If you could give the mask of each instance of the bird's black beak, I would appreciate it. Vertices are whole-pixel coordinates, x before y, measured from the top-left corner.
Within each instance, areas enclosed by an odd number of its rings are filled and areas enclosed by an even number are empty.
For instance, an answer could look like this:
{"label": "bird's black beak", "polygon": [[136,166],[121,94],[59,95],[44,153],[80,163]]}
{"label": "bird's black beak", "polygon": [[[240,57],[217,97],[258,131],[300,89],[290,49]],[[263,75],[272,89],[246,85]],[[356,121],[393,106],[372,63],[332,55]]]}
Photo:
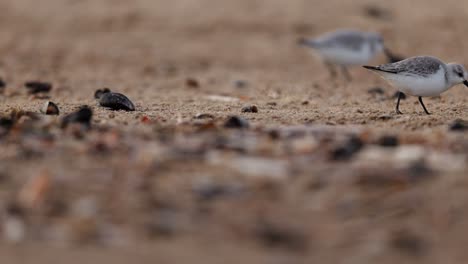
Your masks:
{"label": "bird's black beak", "polygon": [[464,80],[463,84],[468,87],[468,80]]}

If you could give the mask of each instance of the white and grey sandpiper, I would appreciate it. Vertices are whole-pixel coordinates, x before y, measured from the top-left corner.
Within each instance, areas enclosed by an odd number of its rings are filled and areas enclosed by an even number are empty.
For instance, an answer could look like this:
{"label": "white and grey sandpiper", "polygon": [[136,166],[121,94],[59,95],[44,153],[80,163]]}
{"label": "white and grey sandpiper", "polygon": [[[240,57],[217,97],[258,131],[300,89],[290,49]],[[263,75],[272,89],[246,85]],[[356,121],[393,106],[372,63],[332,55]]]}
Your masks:
{"label": "white and grey sandpiper", "polygon": [[399,105],[401,97],[401,92],[418,97],[421,104],[426,114],[430,114],[427,110],[422,100],[422,97],[436,96],[446,91],[456,85],[463,83],[468,87],[468,74],[463,65],[455,63],[445,63],[437,58],[429,56],[419,56],[406,59],[399,62],[380,65],[378,66],[362,66],[377,73],[392,84],[400,91],[396,107],[396,113],[403,114],[399,109]]}
{"label": "white and grey sandpiper", "polygon": [[299,43],[308,47],[310,47],[317,52],[329,69],[332,77],[336,76],[336,72],[334,66],[339,66],[347,79],[350,80],[351,78],[347,69],[348,66],[353,66],[366,64],[378,54],[383,51],[388,52],[384,47],[383,38],[379,33],[373,32],[367,32],[356,30],[349,30],[343,29],[327,33],[314,39],[300,39]]}

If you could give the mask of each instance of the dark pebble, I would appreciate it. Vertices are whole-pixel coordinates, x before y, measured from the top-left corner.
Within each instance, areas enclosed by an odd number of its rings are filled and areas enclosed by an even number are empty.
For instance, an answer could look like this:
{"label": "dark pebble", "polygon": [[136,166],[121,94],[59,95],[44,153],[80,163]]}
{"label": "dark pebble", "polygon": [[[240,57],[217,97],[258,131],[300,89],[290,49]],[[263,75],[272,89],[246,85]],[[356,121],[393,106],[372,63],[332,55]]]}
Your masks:
{"label": "dark pebble", "polygon": [[201,184],[194,187],[192,190],[197,197],[199,201],[205,202],[213,200],[224,197],[232,197],[239,196],[243,192],[243,188],[236,186],[229,186],[217,184]]}
{"label": "dark pebble", "polygon": [[249,126],[249,125],[248,121],[241,117],[237,116],[230,116],[226,121],[224,124],[224,127],[229,128],[234,128],[239,129],[248,128]]}
{"label": "dark pebble", "polygon": [[305,105],[309,105],[309,101],[305,100],[307,101],[304,101],[300,104]]}
{"label": "dark pebble", "polygon": [[54,103],[50,101],[47,101],[44,105],[42,109],[41,108],[41,112],[47,115],[59,115],[59,110],[58,106]]}
{"label": "dark pebble", "polygon": [[193,78],[187,78],[186,81],[186,86],[192,88],[199,88],[200,86],[199,82],[197,82],[199,81]]}
{"label": "dark pebble", "polygon": [[466,131],[468,128],[468,121],[460,119],[457,119],[451,123],[449,127],[450,130],[453,131]]}
{"label": "dark pebble", "polygon": [[74,123],[79,123],[84,125],[88,128],[89,128],[91,124],[90,124],[92,117],[93,113],[91,109],[87,106],[83,106],[83,107],[78,110],[78,111],[66,115],[62,120],[61,128],[66,128],[69,124]]}
{"label": "dark pebble", "polygon": [[307,240],[305,236],[300,232],[296,230],[282,226],[274,225],[266,223],[260,223],[255,231],[256,236],[266,247],[279,247],[288,249],[293,250],[305,250],[307,246]]}
{"label": "dark pebble", "polygon": [[377,144],[381,146],[388,147],[395,147],[399,145],[399,142],[398,137],[394,136],[387,135],[383,136],[379,139],[378,140]]}
{"label": "dark pebble", "polygon": [[248,82],[244,80],[237,80],[234,82],[234,86],[237,88],[246,88],[248,86]]}
{"label": "dark pebble", "polygon": [[101,98],[102,95],[106,93],[110,93],[112,91],[108,88],[102,88],[104,89],[99,89],[95,91],[94,98],[97,99]]}
{"label": "dark pebble", "polygon": [[423,255],[427,248],[427,243],[420,237],[414,234],[408,230],[401,230],[392,234],[390,244],[393,248],[398,250],[406,254],[414,256],[418,256]]}
{"label": "dark pebble", "polygon": [[6,87],[6,83],[3,81],[4,80],[0,78],[0,94],[4,94],[3,93]]}
{"label": "dark pebble", "polygon": [[45,82],[34,81],[30,81],[25,83],[25,87],[28,89],[30,94],[45,93],[49,92],[52,88],[52,84]]}
{"label": "dark pebble", "polygon": [[242,107],[241,112],[256,113],[258,113],[258,107],[254,105],[250,105],[252,106],[246,106]]}
{"label": "dark pebble", "polygon": [[337,161],[348,160],[356,153],[361,150],[364,145],[364,144],[361,139],[356,136],[351,136],[343,145],[339,146],[333,150],[332,149],[331,155],[331,159]]}
{"label": "dark pebble", "polygon": [[194,118],[197,119],[213,119],[215,118],[214,115],[207,113],[202,113],[195,115]]}
{"label": "dark pebble", "polygon": [[13,119],[4,117],[0,118],[0,137],[4,136],[4,135],[8,134],[8,133],[15,123]]}
{"label": "dark pebble", "polygon": [[368,89],[368,91],[367,92],[372,95],[383,95],[385,92],[383,88],[379,87],[375,87]]}
{"label": "dark pebble", "polygon": [[364,8],[364,10],[365,14],[369,17],[376,19],[384,20],[388,20],[392,17],[391,13],[387,10],[383,8],[377,6],[371,5],[369,5]]}
{"label": "dark pebble", "polygon": [[99,104],[104,107],[107,107],[113,110],[135,111],[135,107],[133,103],[124,95],[119,93],[109,92],[107,93],[103,93],[100,98],[99,100]]}

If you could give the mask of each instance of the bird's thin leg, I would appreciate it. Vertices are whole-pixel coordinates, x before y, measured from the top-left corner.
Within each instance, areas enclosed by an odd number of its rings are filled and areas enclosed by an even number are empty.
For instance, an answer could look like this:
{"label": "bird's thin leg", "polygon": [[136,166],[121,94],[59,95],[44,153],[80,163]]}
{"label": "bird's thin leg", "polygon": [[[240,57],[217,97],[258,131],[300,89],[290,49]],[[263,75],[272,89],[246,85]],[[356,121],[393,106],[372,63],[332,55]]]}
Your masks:
{"label": "bird's thin leg", "polygon": [[341,68],[341,70],[343,74],[347,81],[352,81],[352,78],[347,68],[347,67],[342,65]]}
{"label": "bird's thin leg", "polygon": [[396,113],[399,114],[403,114],[399,109],[399,107],[400,101],[403,96],[403,93],[401,92],[398,93],[398,98],[396,108]]}
{"label": "bird's thin leg", "polygon": [[420,103],[422,106],[424,110],[427,115],[431,115],[430,114],[426,108],[422,100],[422,98],[420,95],[418,98]]}
{"label": "bird's thin leg", "polygon": [[329,62],[325,62],[325,64],[328,69],[330,74],[330,78],[333,79],[335,79],[337,75],[336,69],[335,68],[333,64]]}

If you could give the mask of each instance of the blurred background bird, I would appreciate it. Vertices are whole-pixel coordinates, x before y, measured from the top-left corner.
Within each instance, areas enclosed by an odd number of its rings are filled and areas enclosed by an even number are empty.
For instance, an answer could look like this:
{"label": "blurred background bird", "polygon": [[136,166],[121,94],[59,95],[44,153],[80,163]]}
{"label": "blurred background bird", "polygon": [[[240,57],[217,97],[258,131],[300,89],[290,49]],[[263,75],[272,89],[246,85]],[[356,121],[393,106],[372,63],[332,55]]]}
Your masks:
{"label": "blurred background bird", "polygon": [[311,48],[320,56],[330,72],[331,77],[333,78],[337,76],[337,72],[336,67],[339,67],[346,80],[350,81],[352,79],[350,73],[349,75],[348,67],[353,66],[359,66],[367,63],[379,54],[384,52],[390,62],[395,62],[403,59],[393,54],[385,47],[383,38],[380,33],[374,32],[368,32],[356,30],[341,29],[336,31],[330,32],[314,38],[303,38],[299,39],[299,44]]}

